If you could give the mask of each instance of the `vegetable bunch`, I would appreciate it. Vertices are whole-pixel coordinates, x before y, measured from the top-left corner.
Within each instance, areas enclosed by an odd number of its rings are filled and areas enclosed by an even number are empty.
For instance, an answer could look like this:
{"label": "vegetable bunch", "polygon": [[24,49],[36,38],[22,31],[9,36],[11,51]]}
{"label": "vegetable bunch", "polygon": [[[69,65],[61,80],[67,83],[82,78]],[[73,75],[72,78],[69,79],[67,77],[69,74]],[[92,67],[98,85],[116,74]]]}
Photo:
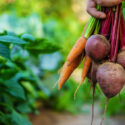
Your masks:
{"label": "vegetable bunch", "polygon": [[[84,30],[84,35],[79,38],[69,54],[65,63],[59,79],[59,88],[60,90],[62,86],[70,76],[75,69],[77,68],[84,58],[83,72],[82,72],[80,84],[78,86],[74,95],[75,96],[79,88],[84,81],[87,76],[91,81],[91,85],[93,89],[93,99],[92,114],[92,118],[91,125],[92,125],[93,121],[94,113],[94,98],[95,90],[97,83],[98,83],[102,91],[106,97],[106,103],[104,115],[105,113],[107,108],[108,100],[113,97],[120,93],[120,92],[123,88],[125,83],[125,20],[124,5],[124,1],[123,3],[111,8],[103,8],[97,5],[97,9],[105,12],[107,16],[107,18],[103,20],[100,20],[93,17],[90,18],[90,20]],[[103,118],[100,124],[101,125],[104,119],[105,118]]]}

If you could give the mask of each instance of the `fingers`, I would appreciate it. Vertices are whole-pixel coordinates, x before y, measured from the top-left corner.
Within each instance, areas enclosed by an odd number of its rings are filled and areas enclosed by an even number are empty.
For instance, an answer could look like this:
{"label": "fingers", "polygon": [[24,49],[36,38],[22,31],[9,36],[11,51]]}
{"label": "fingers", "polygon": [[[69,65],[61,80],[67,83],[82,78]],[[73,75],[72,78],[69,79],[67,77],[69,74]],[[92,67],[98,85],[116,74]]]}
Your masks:
{"label": "fingers", "polygon": [[97,11],[96,8],[90,8],[90,10],[89,8],[87,12],[94,17],[97,18],[103,19],[106,18],[106,14],[103,12]]}
{"label": "fingers", "polygon": [[119,4],[123,1],[125,1],[125,0],[88,0],[87,11],[88,13],[96,18],[101,18],[102,19],[106,18],[106,14],[103,12],[97,11],[96,6],[96,4],[98,4],[102,6],[109,7],[114,6]]}
{"label": "fingers", "polygon": [[125,0],[95,0],[96,3],[102,6],[109,7],[114,6],[119,4],[123,1]]}
{"label": "fingers", "polygon": [[96,6],[96,2],[93,0],[88,0],[87,11],[88,13],[96,18],[102,18],[100,19],[106,18],[106,14],[102,12],[98,11],[97,12]]}

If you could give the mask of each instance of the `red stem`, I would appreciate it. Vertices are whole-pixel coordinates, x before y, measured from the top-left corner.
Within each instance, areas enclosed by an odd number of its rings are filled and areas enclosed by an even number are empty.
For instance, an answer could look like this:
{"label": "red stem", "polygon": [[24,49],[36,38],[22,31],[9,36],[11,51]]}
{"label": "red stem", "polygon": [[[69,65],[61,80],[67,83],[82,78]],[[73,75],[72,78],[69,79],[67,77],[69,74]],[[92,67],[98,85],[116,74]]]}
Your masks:
{"label": "red stem", "polygon": [[[114,24],[111,30],[111,46],[110,57],[110,61],[111,61],[113,57],[115,52],[116,42],[116,38],[118,27],[118,23],[119,15],[120,5],[118,5],[116,11],[115,15],[115,19]],[[114,19],[113,18],[113,20],[114,20]]]}
{"label": "red stem", "polygon": [[116,45],[113,58],[112,57],[112,62],[115,62],[117,57],[118,50],[119,46],[120,34],[120,17],[121,7],[119,5],[119,13],[118,26],[116,40]]}
{"label": "red stem", "polygon": [[123,15],[123,12],[120,18],[120,41],[121,47],[120,45],[121,49],[125,49],[125,19]]}
{"label": "red stem", "polygon": [[[115,62],[117,57],[118,50],[119,46],[119,42],[120,38],[119,39],[120,35],[120,23],[119,21],[118,28],[116,41],[116,45],[114,55],[112,58],[112,62]],[[120,22],[120,17],[119,20]]]}
{"label": "red stem", "polygon": [[110,31],[111,24],[112,22],[112,17],[111,19],[112,13],[114,13],[112,10],[112,8],[106,8],[106,10],[104,12],[106,13],[107,17],[105,20],[102,20],[101,27],[101,32],[100,30],[101,35],[105,36],[106,37],[107,37]]}

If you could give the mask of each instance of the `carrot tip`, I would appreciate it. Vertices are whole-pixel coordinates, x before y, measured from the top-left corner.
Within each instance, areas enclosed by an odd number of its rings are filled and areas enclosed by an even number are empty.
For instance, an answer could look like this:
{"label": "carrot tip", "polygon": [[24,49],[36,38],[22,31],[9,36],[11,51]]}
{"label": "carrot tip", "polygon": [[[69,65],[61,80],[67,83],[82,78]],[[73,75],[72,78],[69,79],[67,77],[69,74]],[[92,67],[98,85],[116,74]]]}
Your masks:
{"label": "carrot tip", "polygon": [[58,88],[58,90],[61,90],[61,88]]}
{"label": "carrot tip", "polygon": [[62,87],[60,84],[58,87],[58,89],[59,91]]}
{"label": "carrot tip", "polygon": [[74,101],[76,99],[76,95],[79,89],[82,84],[82,83],[81,81],[77,88],[74,94]]}

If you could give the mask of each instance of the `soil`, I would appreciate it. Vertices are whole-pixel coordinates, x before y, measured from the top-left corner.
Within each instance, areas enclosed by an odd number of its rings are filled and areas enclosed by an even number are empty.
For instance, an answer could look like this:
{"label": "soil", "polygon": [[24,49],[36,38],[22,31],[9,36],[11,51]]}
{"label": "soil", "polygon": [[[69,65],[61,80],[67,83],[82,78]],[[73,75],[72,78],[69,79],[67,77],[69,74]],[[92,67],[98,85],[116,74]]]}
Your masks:
{"label": "soil", "polygon": [[[30,119],[33,124],[34,125],[90,125],[91,119],[91,114],[89,113],[85,115],[82,114],[78,115],[72,115],[68,113],[61,113],[50,110],[44,110],[46,109],[42,110],[41,110],[39,115],[30,115]],[[103,125],[125,125],[125,117],[121,116],[123,117],[119,116],[121,117],[110,118],[106,118]],[[95,113],[94,124],[92,125],[100,125],[100,121],[102,117],[101,115],[100,117],[100,113],[98,109],[99,108],[95,108]]]}

